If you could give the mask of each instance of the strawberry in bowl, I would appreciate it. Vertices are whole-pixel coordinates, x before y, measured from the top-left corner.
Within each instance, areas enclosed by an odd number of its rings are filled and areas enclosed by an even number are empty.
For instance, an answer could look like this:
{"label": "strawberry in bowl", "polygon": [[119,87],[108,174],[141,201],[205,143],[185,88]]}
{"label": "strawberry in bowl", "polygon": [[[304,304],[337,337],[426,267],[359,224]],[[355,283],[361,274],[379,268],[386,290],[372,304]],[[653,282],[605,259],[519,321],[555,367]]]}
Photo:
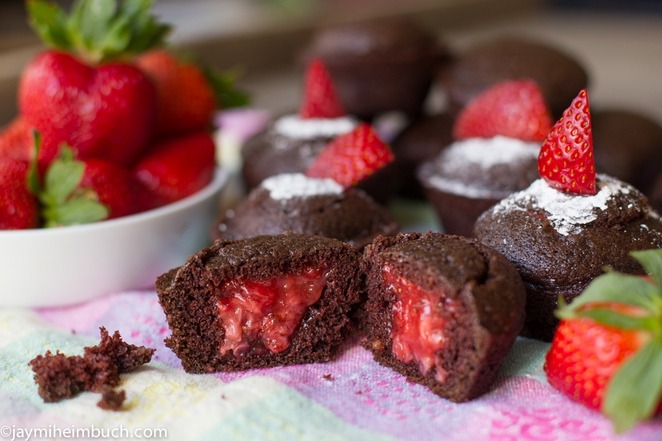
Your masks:
{"label": "strawberry in bowl", "polygon": [[[201,77],[210,83],[203,89],[212,91],[209,101],[189,101],[185,110],[198,116],[188,121],[176,114],[182,124],[177,128],[171,119],[163,123],[178,130],[172,132],[161,130],[162,113],[171,98],[160,95],[162,80],[138,61],[146,54],[162,49],[171,26],[158,21],[151,13],[152,1],[76,0],[70,13],[45,0],[32,0],[26,3],[31,25],[47,47],[24,67],[17,94],[19,114],[4,128],[0,129],[0,167],[4,171],[0,180],[0,230],[1,266],[13,269],[0,280],[0,305],[45,306],[68,304],[119,291],[153,286],[154,278],[209,242],[209,233],[228,174],[216,162],[212,131],[213,113],[219,108],[218,95],[210,74]],[[174,89],[182,89],[189,76],[176,76],[167,84]],[[224,94],[230,91],[226,80]]]}

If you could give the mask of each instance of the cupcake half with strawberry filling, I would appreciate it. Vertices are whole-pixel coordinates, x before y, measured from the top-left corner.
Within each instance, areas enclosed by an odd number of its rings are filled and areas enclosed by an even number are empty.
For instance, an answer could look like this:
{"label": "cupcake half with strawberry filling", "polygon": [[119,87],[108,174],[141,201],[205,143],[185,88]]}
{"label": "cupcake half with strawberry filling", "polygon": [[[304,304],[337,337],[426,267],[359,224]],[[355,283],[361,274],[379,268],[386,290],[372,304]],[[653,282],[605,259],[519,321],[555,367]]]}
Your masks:
{"label": "cupcake half with strawberry filling", "polygon": [[368,334],[364,344],[373,354],[376,361],[397,371],[412,381],[422,384],[440,396],[458,402],[470,400],[489,390],[508,351],[522,327],[524,319],[525,290],[516,268],[501,254],[473,239],[434,232],[424,233],[404,233],[396,236],[379,238],[366,248],[364,256],[367,278],[368,299],[365,306]]}
{"label": "cupcake half with strawberry filling", "polygon": [[284,234],[231,241],[218,241],[190,257],[185,264],[160,276],[156,283],[159,300],[172,333],[165,342],[180,359],[186,372],[201,373],[219,371],[232,371],[271,366],[329,361],[343,341],[350,323],[350,314],[362,295],[362,278],[360,272],[360,254],[353,246],[331,238],[291,234]]}
{"label": "cupcake half with strawberry filling", "polygon": [[458,116],[453,125],[454,142],[441,150],[439,154],[421,164],[416,174],[426,197],[430,201],[447,233],[471,236],[474,224],[479,215],[505,197],[526,187],[537,178],[537,158],[541,144],[552,125],[552,119],[539,87],[533,80],[523,79],[498,83],[478,96]]}
{"label": "cupcake half with strawberry filling", "polygon": [[550,342],[559,321],[554,314],[560,296],[569,302],[583,291],[591,281],[602,273],[605,266],[627,273],[642,273],[641,266],[629,255],[630,251],[662,247],[662,219],[651,207],[646,197],[634,187],[609,176],[595,173],[588,91],[582,90],[550,132],[542,146],[538,160],[538,167],[541,178],[532,183],[527,189],[509,196],[480,216],[475,225],[475,235],[480,241],[497,249],[516,265],[527,288],[527,318],[523,334]]}

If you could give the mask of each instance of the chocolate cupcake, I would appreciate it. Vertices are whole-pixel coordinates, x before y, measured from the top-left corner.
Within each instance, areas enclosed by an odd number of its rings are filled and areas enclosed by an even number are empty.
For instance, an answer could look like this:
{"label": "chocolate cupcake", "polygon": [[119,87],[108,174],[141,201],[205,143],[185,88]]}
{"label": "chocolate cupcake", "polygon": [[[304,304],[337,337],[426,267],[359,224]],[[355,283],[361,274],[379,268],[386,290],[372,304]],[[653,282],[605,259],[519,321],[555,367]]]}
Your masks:
{"label": "chocolate cupcake", "polygon": [[605,175],[598,175],[596,195],[573,195],[553,189],[542,179],[535,181],[529,188],[508,197],[480,216],[475,225],[475,235],[481,242],[498,250],[518,268],[527,290],[527,313],[523,335],[550,342],[559,321],[554,314],[559,296],[569,302],[581,293],[594,278],[603,273],[606,266],[622,272],[641,274],[643,270],[629,255],[631,251],[662,247],[662,221],[657,213],[652,210],[645,196],[631,185]]}
{"label": "chocolate cupcake", "polygon": [[395,157],[399,183],[399,195],[414,199],[424,199],[424,192],[415,172],[422,163],[435,157],[453,141],[452,134],[454,119],[446,112],[433,115],[425,116],[415,120],[402,130],[395,138],[391,144]]}
{"label": "chocolate cupcake", "polygon": [[559,118],[567,106],[582,88],[586,87],[589,79],[585,68],[574,56],[549,44],[522,37],[501,37],[476,44],[462,53],[457,54],[452,63],[444,73],[441,80],[448,95],[450,110],[454,113],[458,111],[482,91],[497,82],[508,79],[523,78],[530,78],[538,83],[555,118]]}
{"label": "chocolate cupcake", "polygon": [[186,372],[199,373],[219,371],[233,371],[272,366],[329,361],[343,341],[350,321],[349,314],[362,297],[363,279],[360,270],[360,253],[352,246],[334,239],[312,236],[287,234],[274,236],[264,236],[234,241],[219,241],[191,256],[183,266],[171,270],[158,278],[156,284],[158,296],[172,334],[165,342],[180,359]]}
{"label": "chocolate cupcake", "polygon": [[266,129],[247,140],[241,150],[242,162],[242,173],[246,186],[250,189],[255,187],[268,177],[283,173],[304,172],[312,163],[321,150],[335,138],[340,135],[351,132],[358,124],[357,120],[348,116],[333,118],[302,118],[296,114],[289,114],[280,117],[268,125]]}
{"label": "chocolate cupcake", "polygon": [[401,19],[391,19],[348,23],[322,29],[315,35],[305,54],[306,58],[321,58],[327,66],[332,76],[342,103],[348,113],[369,121],[382,112],[399,111],[411,116],[420,114],[438,68],[445,58],[447,51],[433,33],[412,22]]}
{"label": "chocolate cupcake", "polygon": [[248,195],[246,199],[233,209],[227,211],[220,219],[214,231],[215,238],[230,240],[269,234],[279,234],[288,232],[329,237],[349,243],[358,248],[362,248],[379,235],[388,235],[396,233],[399,228],[394,218],[386,208],[378,204],[362,190],[355,188],[345,189],[331,179],[309,178],[302,174],[283,174],[268,178]]}
{"label": "chocolate cupcake", "polygon": [[368,300],[365,307],[368,324],[368,333],[364,346],[373,353],[376,361],[395,370],[413,381],[424,385],[440,396],[458,402],[466,401],[485,393],[494,381],[502,362],[520,330],[524,320],[525,291],[521,280],[514,266],[498,252],[471,239],[437,233],[410,233],[377,240],[366,248],[364,255],[367,277]]}
{"label": "chocolate cupcake", "polygon": [[498,136],[491,138],[471,138],[453,143],[434,158],[425,162],[420,166],[417,176],[427,198],[435,209],[446,233],[467,236],[473,235],[473,226],[479,215],[505,197],[526,187],[538,177],[537,161],[540,144],[502,136]]}
{"label": "chocolate cupcake", "polygon": [[595,154],[596,170],[632,184],[649,197],[652,196],[654,182],[662,168],[662,127],[657,122],[646,116],[636,112],[620,109],[605,109],[592,111],[593,142],[596,147]]}

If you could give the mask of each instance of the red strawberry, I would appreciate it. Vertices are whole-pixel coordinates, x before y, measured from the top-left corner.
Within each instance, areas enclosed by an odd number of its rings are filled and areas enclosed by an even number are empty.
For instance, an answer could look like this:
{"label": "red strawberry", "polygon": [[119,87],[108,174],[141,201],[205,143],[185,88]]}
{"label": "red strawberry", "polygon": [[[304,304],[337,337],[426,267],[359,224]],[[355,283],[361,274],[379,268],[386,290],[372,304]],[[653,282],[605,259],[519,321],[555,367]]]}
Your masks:
{"label": "red strawberry", "polygon": [[346,115],[346,112],[341,104],[333,84],[332,78],[324,64],[320,59],[313,59],[308,65],[305,78],[304,94],[301,106],[299,112],[299,116],[304,119],[313,118],[336,118]]}
{"label": "red strawberry", "polygon": [[84,0],[74,1],[74,8],[69,16],[55,4],[44,0],[32,0],[27,3],[33,27],[46,43],[54,48],[38,55],[25,69],[19,83],[19,110],[29,125],[41,132],[44,140],[42,155],[49,160],[58,154],[60,143],[67,143],[78,152],[80,158],[99,157],[126,164],[132,162],[144,149],[151,135],[156,108],[155,92],[152,84],[142,71],[133,65],[115,60],[139,53],[159,44],[168,27],[157,23],[148,12],[152,2],[119,2]]}
{"label": "red strawberry", "polygon": [[31,129],[24,119],[20,116],[13,119],[0,133],[0,157],[7,157],[22,161],[27,163],[31,161],[33,155]]}
{"label": "red strawberry", "polygon": [[369,124],[364,123],[359,125],[351,132],[337,137],[322,150],[306,172],[309,177],[332,178],[347,189],[365,179],[394,160],[394,156],[390,147],[381,140]]}
{"label": "red strawberry", "polygon": [[562,320],[557,330],[546,358],[545,369],[549,383],[555,388],[588,407],[601,411],[613,420],[617,432],[622,431],[662,410],[662,278],[662,249],[635,252],[631,253],[651,275],[652,279],[612,272],[599,277],[578,297],[569,305],[563,305],[558,313]]}
{"label": "red strawberry", "polygon": [[538,160],[539,175],[552,187],[567,193],[591,195],[596,194],[596,182],[595,161],[593,153],[593,142],[588,93],[584,88],[577,96],[566,110],[561,118],[554,126],[541,147]]}
{"label": "red strawberry", "polygon": [[35,183],[35,191],[38,195],[42,205],[42,214],[46,227],[55,227],[88,223],[125,216],[136,212],[135,195],[135,182],[129,171],[116,163],[97,159],[75,160],[73,151],[65,144],[60,155],[49,166],[44,174],[43,184]]}
{"label": "red strawberry", "polygon": [[27,184],[28,165],[26,162],[20,161],[10,158],[0,157],[0,230],[13,229],[21,229],[34,228],[38,226],[39,214],[37,201],[30,191]]}
{"label": "red strawberry", "polygon": [[215,146],[211,135],[205,131],[168,140],[153,147],[136,165],[133,170],[133,174],[146,190],[151,200],[151,207],[161,206],[179,200],[196,192],[204,187],[212,180],[215,168]]}
{"label": "red strawberry", "polygon": [[142,55],[137,60],[138,65],[150,78],[155,83],[157,94],[157,102],[156,135],[173,135],[206,129],[211,125],[213,113],[217,107],[214,91],[201,68],[193,63],[178,59],[172,53],[165,50],[155,50]]}
{"label": "red strawberry", "polygon": [[488,138],[501,135],[526,141],[543,141],[551,129],[553,120],[543,95],[536,81],[526,79],[520,80],[508,80],[499,82],[480,94],[474,99],[458,114],[454,127],[454,138],[459,139],[478,137]]}
{"label": "red strawberry", "polygon": [[97,201],[106,207],[109,210],[108,219],[116,218],[126,216],[137,212],[138,208],[135,201],[135,191],[137,184],[134,179],[129,170],[115,163],[94,158],[82,161],[85,166],[83,177],[80,182],[78,191],[85,192],[93,192]]}

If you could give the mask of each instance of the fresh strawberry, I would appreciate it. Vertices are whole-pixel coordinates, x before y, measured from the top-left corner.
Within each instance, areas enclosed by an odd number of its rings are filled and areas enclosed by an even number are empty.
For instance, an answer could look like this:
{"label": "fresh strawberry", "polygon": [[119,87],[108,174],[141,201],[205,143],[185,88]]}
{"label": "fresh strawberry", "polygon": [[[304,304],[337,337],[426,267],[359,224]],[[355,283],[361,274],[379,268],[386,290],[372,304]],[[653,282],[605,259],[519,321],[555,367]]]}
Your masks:
{"label": "fresh strawberry", "polygon": [[31,128],[22,117],[19,116],[14,119],[0,131],[0,157],[7,157],[28,163],[32,160],[33,151],[32,146]]}
{"label": "fresh strawberry", "polygon": [[47,167],[42,184],[36,177],[32,184],[33,190],[38,196],[42,206],[42,216],[46,227],[56,227],[89,223],[128,215],[137,211],[134,192],[136,184],[130,172],[122,166],[112,162],[96,159],[79,160],[74,158],[73,150],[64,144],[60,155]]}
{"label": "fresh strawberry", "polygon": [[138,211],[135,200],[135,189],[137,184],[129,170],[122,166],[112,162],[91,158],[93,159],[83,160],[85,167],[83,176],[76,191],[85,192],[87,193],[92,192],[95,196],[96,200],[108,209],[108,219],[116,218],[126,216],[134,213]]}
{"label": "fresh strawberry", "polygon": [[331,76],[323,62],[319,59],[313,59],[309,64],[306,71],[303,98],[299,112],[299,116],[304,119],[313,118],[336,118],[346,115],[346,112],[341,104],[333,83]]}
{"label": "fresh strawberry", "polygon": [[11,158],[5,157],[0,157],[0,230],[15,229],[23,229],[34,228],[38,226],[39,216],[39,211],[37,201],[31,192],[27,183],[28,167],[28,163]]}
{"label": "fresh strawberry", "polygon": [[321,178],[332,178],[344,187],[348,188],[360,182],[394,160],[394,155],[390,147],[380,139],[372,127],[367,122],[359,125],[351,132],[337,137],[322,150],[306,172],[307,176]]}
{"label": "fresh strawberry", "polygon": [[535,81],[527,79],[509,80],[499,82],[480,94],[463,108],[458,115],[454,125],[454,138],[461,139],[476,137],[488,138],[500,135],[527,141],[543,141],[551,129],[553,121],[544,97],[538,85]]}
{"label": "fresh strawberry", "polygon": [[156,136],[161,136],[181,134],[189,132],[207,129],[211,125],[213,113],[217,107],[214,92],[203,71],[196,64],[179,59],[172,53],[162,49],[149,52],[140,56],[137,61],[138,66],[147,74],[156,86],[157,96]]}
{"label": "fresh strawberry", "polygon": [[587,90],[583,88],[549,133],[540,150],[538,161],[539,174],[550,186],[566,193],[590,195],[596,194],[596,182],[595,161],[593,151],[593,143],[588,94]]}
{"label": "fresh strawberry", "polygon": [[141,183],[151,199],[148,208],[164,205],[179,200],[196,192],[204,187],[212,180],[215,168],[215,147],[212,136],[206,132],[197,133],[164,141],[153,147],[134,167],[133,173],[137,181]]}
{"label": "fresh strawberry", "polygon": [[73,147],[80,158],[98,157],[126,164],[133,162],[146,146],[151,136],[156,107],[155,87],[142,71],[135,66],[123,61],[116,61],[144,51],[160,43],[169,28],[156,22],[149,12],[151,1],[77,0],[69,16],[55,4],[44,0],[32,0],[27,3],[33,28],[52,49],[41,53],[27,66],[20,78],[18,97],[19,111],[29,125],[41,132],[44,140],[42,155],[48,159],[57,155],[61,143],[66,143]]}
{"label": "fresh strawberry", "polygon": [[638,260],[651,278],[613,272],[609,272],[595,279],[584,292],[569,305],[562,305],[558,312],[561,322],[557,329],[546,359],[544,368],[549,382],[553,387],[588,407],[601,411],[611,419],[617,432],[627,430],[639,421],[649,418],[662,409],[662,249],[633,252],[632,256]]}

